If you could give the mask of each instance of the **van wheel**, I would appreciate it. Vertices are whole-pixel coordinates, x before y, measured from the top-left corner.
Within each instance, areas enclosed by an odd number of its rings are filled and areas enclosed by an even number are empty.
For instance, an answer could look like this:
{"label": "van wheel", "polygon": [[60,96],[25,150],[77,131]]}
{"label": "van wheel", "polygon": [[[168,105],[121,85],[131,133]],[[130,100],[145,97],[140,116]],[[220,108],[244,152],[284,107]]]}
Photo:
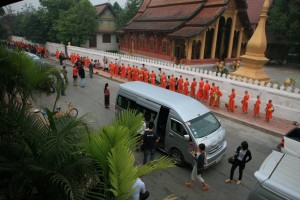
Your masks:
{"label": "van wheel", "polygon": [[170,153],[170,155],[174,162],[174,164],[181,167],[184,166],[185,162],[182,154],[179,150],[175,149],[172,149]]}

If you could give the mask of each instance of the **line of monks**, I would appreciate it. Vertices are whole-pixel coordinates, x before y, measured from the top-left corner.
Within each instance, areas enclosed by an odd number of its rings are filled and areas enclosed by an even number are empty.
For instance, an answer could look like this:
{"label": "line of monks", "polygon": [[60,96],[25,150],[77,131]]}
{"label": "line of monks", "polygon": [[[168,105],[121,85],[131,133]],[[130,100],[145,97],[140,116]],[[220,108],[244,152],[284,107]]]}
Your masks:
{"label": "line of monks", "polygon": [[[201,77],[199,84],[198,91],[196,91],[197,83],[195,77],[191,83],[191,85],[187,77],[184,81],[181,74],[178,79],[178,77],[174,77],[174,75],[168,76],[163,72],[159,69],[160,72],[157,77],[153,70],[149,73],[143,63],[142,68],[138,68],[138,66],[132,65],[132,67],[129,65],[126,66],[122,63],[121,67],[116,61],[115,63],[111,62],[109,65],[109,71],[111,78],[114,76],[119,76],[123,79],[127,79],[129,81],[141,81],[167,89],[176,92],[192,97],[203,102],[208,102],[211,108],[220,107],[220,100],[222,93],[219,86],[215,86],[215,83],[210,84],[208,80],[204,81]],[[234,112],[235,108],[237,107],[235,104],[235,89],[231,89],[233,90],[229,96],[229,100],[228,104],[226,104],[228,111]],[[250,96],[246,90],[245,94],[242,101],[241,100],[242,108],[241,107],[242,113],[247,114],[249,107],[248,103]],[[267,122],[272,118],[273,107],[271,99],[267,104],[265,109],[266,113],[265,118]],[[70,59],[73,64],[78,59],[84,60],[84,66],[87,67],[90,61],[88,57],[82,58],[77,54],[71,54]],[[257,96],[257,99],[254,105],[253,112],[253,116],[259,116],[260,112],[260,105],[261,103],[260,96]]]}

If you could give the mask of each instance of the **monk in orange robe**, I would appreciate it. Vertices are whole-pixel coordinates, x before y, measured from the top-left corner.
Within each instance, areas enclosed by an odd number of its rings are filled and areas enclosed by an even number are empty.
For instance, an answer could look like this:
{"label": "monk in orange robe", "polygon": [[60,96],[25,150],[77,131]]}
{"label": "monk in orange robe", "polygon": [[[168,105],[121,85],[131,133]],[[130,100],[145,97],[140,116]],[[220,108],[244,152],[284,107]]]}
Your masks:
{"label": "monk in orange robe", "polygon": [[114,65],[114,75],[117,76],[119,75],[119,66],[116,62]]}
{"label": "monk in orange robe", "polygon": [[87,68],[90,62],[90,60],[87,56],[84,60],[84,66]]}
{"label": "monk in orange robe", "polygon": [[259,117],[260,110],[260,106],[261,102],[259,94],[257,97],[256,103],[255,101],[253,112],[254,110],[254,116],[258,115]]}
{"label": "monk in orange robe", "polygon": [[111,77],[111,79],[114,74],[114,67],[115,65],[111,62],[109,65]]}
{"label": "monk in orange robe", "polygon": [[209,81],[207,80],[205,85],[204,86],[203,94],[203,98],[206,102],[208,100],[210,87]]}
{"label": "monk in orange robe", "polygon": [[129,64],[128,65],[126,68],[127,72],[127,80],[130,81],[131,81],[131,68]]}
{"label": "monk in orange robe", "polygon": [[152,71],[150,75],[151,83],[152,85],[156,85],[156,75],[152,69]]}
{"label": "monk in orange robe", "polygon": [[222,93],[220,89],[219,90],[219,85],[218,87],[217,85],[216,90],[214,97],[214,101],[212,103],[212,107],[216,106],[214,107],[220,107],[220,99],[222,95]]}
{"label": "monk in orange robe", "polygon": [[191,84],[190,96],[194,98],[195,98],[195,95],[197,83],[195,78],[193,78],[193,80]]}
{"label": "monk in orange robe", "polygon": [[268,104],[267,102],[266,109],[265,107],[266,114],[265,118],[268,123],[269,121],[272,117],[272,113],[274,110],[273,109],[272,100],[269,100]]}
{"label": "monk in orange robe", "polygon": [[175,80],[174,75],[171,75],[170,82],[170,87],[168,88],[172,91],[175,91]]}
{"label": "monk in orange robe", "polygon": [[182,92],[186,95],[188,95],[189,91],[188,89],[189,87],[189,82],[187,77],[186,80],[184,83],[184,92]]}
{"label": "monk in orange robe", "polygon": [[176,92],[183,93],[183,79],[181,74],[178,80],[178,91]]}
{"label": "monk in orange robe", "polygon": [[136,69],[134,65],[133,66],[131,70],[131,77],[132,81],[135,81],[136,71]]}
{"label": "monk in orange robe", "polygon": [[145,83],[149,83],[149,73],[147,69],[145,69],[144,72],[144,81]]}
{"label": "monk in orange robe", "polygon": [[138,81],[139,79],[139,70],[137,65],[135,68],[135,80]]}
{"label": "monk in orange robe", "polygon": [[212,83],[212,88],[211,86],[209,97],[210,97],[209,104],[212,108],[213,104],[215,104],[214,100],[215,102],[215,96],[216,92],[215,94],[216,90],[215,83]]}
{"label": "monk in orange robe", "polygon": [[229,96],[228,111],[234,112],[235,106],[235,100],[234,102],[235,96],[235,89],[232,89],[232,92],[230,96]]}
{"label": "monk in orange robe", "polygon": [[60,58],[59,57],[59,52],[57,48],[55,55],[56,55],[56,59]]}
{"label": "monk in orange robe", "polygon": [[121,68],[121,78],[124,79],[126,78],[126,68],[124,64],[125,63],[122,63]]}
{"label": "monk in orange robe", "polygon": [[198,91],[196,95],[196,98],[200,100],[202,97],[203,99],[203,95],[204,83],[203,79],[202,77],[199,83],[199,87]]}
{"label": "monk in orange robe", "polygon": [[167,84],[166,76],[164,72],[161,76],[161,86],[162,88],[166,88]]}
{"label": "monk in orange robe", "polygon": [[248,91],[245,91],[245,94],[241,103],[242,103],[242,113],[243,113],[247,114],[248,108],[248,103],[250,96],[248,93]]}
{"label": "monk in orange robe", "polygon": [[138,70],[138,80],[143,82],[144,80],[144,70],[142,68]]}

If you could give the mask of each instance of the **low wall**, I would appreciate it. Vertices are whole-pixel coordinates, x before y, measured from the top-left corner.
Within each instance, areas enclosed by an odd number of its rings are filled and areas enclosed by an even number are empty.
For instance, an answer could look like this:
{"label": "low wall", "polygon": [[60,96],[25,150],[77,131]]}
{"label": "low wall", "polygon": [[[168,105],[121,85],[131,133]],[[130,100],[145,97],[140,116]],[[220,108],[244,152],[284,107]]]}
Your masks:
{"label": "low wall", "polygon": [[[253,106],[256,100],[257,95],[261,95],[261,113],[265,113],[264,109],[269,99],[272,99],[275,111],[273,115],[284,119],[300,122],[300,99],[299,88],[292,90],[292,87],[287,88],[274,84],[272,87],[270,83],[266,84],[263,82],[260,83],[256,80],[250,80],[246,83],[246,79],[241,79],[243,78],[223,74],[223,76],[214,72],[203,70],[198,67],[194,67],[183,65],[175,65],[174,63],[151,59],[106,52],[72,46],[68,46],[68,53],[76,53],[83,57],[87,56],[91,59],[99,59],[102,64],[103,57],[106,56],[109,62],[115,62],[115,59],[120,59],[119,63],[134,65],[140,67],[144,64],[150,72],[153,70],[157,75],[159,67],[168,75],[174,74],[175,78],[182,74],[183,79],[188,78],[190,82],[190,84],[194,77],[198,83],[202,76],[205,80],[209,80],[210,83],[215,82],[216,85],[219,86],[224,95],[221,98],[221,103],[224,104],[228,102],[228,97],[233,87],[236,91],[236,97],[235,101],[238,106],[237,112],[240,112],[241,106],[241,102],[245,90],[248,90],[250,95],[249,106],[250,111],[249,114],[252,114]],[[46,47],[50,53],[55,53],[56,49],[61,48],[60,44],[48,43],[47,42]]]}

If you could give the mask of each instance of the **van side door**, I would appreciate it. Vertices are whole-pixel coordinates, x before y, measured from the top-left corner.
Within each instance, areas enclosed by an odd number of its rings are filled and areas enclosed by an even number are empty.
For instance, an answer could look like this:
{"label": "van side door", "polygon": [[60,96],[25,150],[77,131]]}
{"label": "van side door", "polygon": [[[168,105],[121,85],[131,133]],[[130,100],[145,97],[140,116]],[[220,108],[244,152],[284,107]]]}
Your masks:
{"label": "van side door", "polygon": [[[184,138],[184,135],[188,135],[188,133],[183,123],[180,121],[174,118],[170,118],[170,128],[167,136],[166,137],[166,148],[170,155],[173,157],[174,151],[175,151],[178,157],[177,159],[179,159],[181,157],[182,161],[179,162],[182,162],[186,161],[189,162],[191,158],[191,157],[189,153],[189,145],[190,141],[186,141]],[[182,164],[177,164],[180,165]]]}
{"label": "van side door", "polygon": [[170,109],[164,106],[161,106],[160,109],[157,121],[156,127],[156,131],[160,139],[157,145],[161,150],[166,151],[165,148],[165,140],[167,129],[167,124],[169,116],[170,110]]}

